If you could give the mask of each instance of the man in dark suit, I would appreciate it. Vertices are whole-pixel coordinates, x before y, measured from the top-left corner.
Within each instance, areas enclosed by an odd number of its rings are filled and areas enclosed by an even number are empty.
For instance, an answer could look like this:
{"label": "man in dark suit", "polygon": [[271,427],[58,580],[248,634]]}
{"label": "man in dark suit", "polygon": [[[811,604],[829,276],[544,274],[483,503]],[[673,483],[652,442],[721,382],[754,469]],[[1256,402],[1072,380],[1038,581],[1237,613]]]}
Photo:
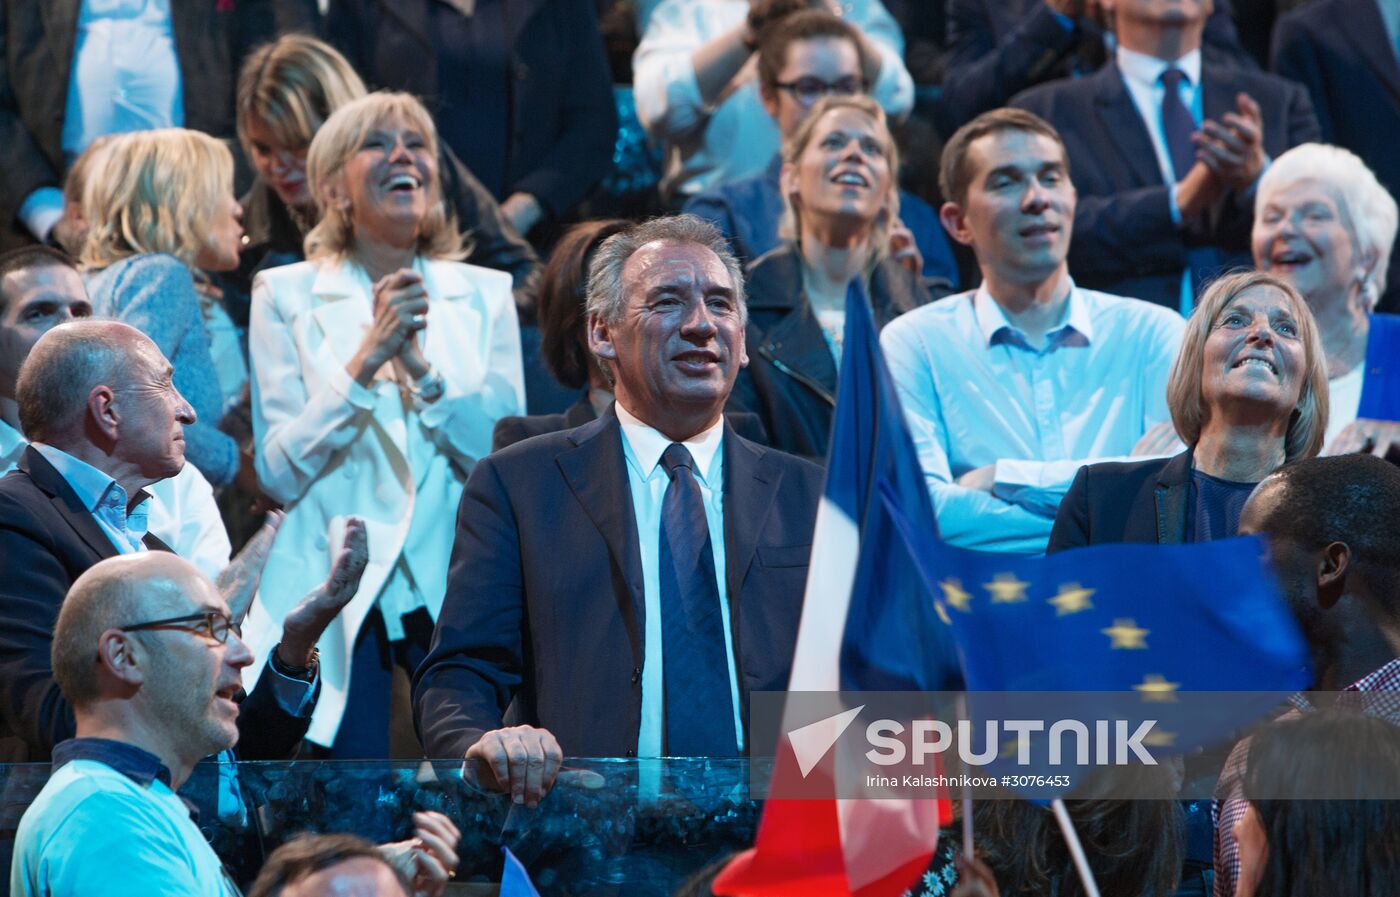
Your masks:
{"label": "man in dark suit", "polygon": [[[1278,74],[1306,86],[1321,127],[1321,140],[1351,149],[1374,171],[1383,186],[1394,195],[1400,195],[1400,155],[1394,151],[1400,139],[1400,65],[1395,44],[1400,36],[1400,9],[1371,0],[1322,0],[1280,17],[1274,34],[1270,67]],[[1388,282],[1377,311],[1400,312],[1400,256],[1392,251]]]}
{"label": "man in dark suit", "polygon": [[1268,161],[1296,144],[1318,139],[1319,129],[1305,90],[1273,76],[1215,65],[1201,55],[1202,33],[1212,0],[1165,4],[1150,0],[1101,0],[1113,14],[1118,47],[1114,63],[1085,78],[1042,85],[1011,101],[1049,121],[1064,137],[1079,198],[1069,263],[1082,285],[1148,300],[1188,313],[1201,283],[1231,266],[1247,266],[1254,184]]}
{"label": "man in dark suit", "polygon": [[[947,0],[947,39],[949,51],[941,94],[935,109],[940,131],[948,135],[983,112],[999,107],[1022,90],[1053,80],[1090,74],[1100,68],[1109,56],[1098,0]],[[1241,46],[1231,17],[1230,0],[1218,0],[1206,21],[1202,48],[1207,60],[1215,64],[1257,69],[1257,65]]]}
{"label": "man in dark suit", "polygon": [[[275,29],[308,24],[315,5],[308,0],[248,0],[217,4],[211,0],[170,0],[168,20],[148,15],[137,17],[104,10],[78,0],[0,0],[0,170],[0,251],[46,238],[62,207],[59,191],[68,165],[104,125],[120,119],[124,130],[178,124],[220,137],[233,137],[234,72],[243,51],[272,36]],[[103,33],[103,18],[119,21],[120,29]]]}
{"label": "man in dark suit", "polygon": [[[736,755],[746,742],[747,697],[752,690],[785,689],[795,639],[822,476],[818,466],[739,438],[720,413],[746,356],[744,295],[740,271],[717,229],[690,216],[654,220],[608,239],[593,260],[588,301],[590,345],[616,384],[614,410],[577,429],[526,440],[480,461],[469,480],[461,504],[448,588],[430,653],[414,678],[415,716],[429,757],[466,756],[483,775],[532,805],[552,784],[563,751],[582,756]],[[506,729],[503,716],[513,700],[512,717],[523,725]]]}
{"label": "man in dark suit", "polygon": [[[194,414],[170,382],[171,365],[149,339],[132,328],[116,322],[80,321],[58,325],[39,339],[21,370],[17,395],[21,425],[31,444],[23,452],[17,469],[0,480],[0,634],[0,753],[10,760],[46,760],[55,744],[74,735],[74,718],[55,681],[49,659],[53,625],[67,591],[77,577],[103,559],[120,554],[171,550],[145,530],[145,486],[178,473],[184,463],[182,429]],[[318,686],[314,646],[324,628],[353,593],[358,572],[343,590],[358,558],[348,557],[324,588],[308,596],[295,623],[289,618],[282,642],[267,661],[277,673],[244,700],[240,716],[242,756],[249,760],[291,756],[306,729]]]}

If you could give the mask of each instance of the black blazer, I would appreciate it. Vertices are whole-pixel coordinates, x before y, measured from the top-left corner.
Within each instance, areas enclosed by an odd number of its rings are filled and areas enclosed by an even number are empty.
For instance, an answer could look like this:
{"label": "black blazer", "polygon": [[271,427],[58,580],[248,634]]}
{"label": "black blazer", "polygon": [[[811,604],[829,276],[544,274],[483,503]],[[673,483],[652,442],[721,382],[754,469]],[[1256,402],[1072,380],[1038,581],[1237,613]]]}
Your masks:
{"label": "black blazer", "polygon": [[[499,420],[493,429],[492,452],[496,451],[534,436],[575,428],[596,419],[597,415],[585,390],[578,400],[561,413],[506,417]],[[761,422],[756,415],[744,412],[726,411],[725,418],[736,433],[746,439],[761,445],[767,445],[766,435]]]}
{"label": "black blazer", "polygon": [[1105,462],[1086,465],[1080,469],[1061,502],[1046,553],[1094,544],[1134,542],[1139,543],[1178,544],[1186,541],[1193,452],[1187,451],[1167,459],[1151,459],[1133,462]]}
{"label": "black blazer", "polygon": [[[1322,0],[1297,9],[1279,19],[1273,37],[1271,68],[1280,75],[1305,86],[1318,117],[1323,141],[1346,147],[1357,154],[1375,173],[1378,179],[1392,194],[1400,195],[1400,155],[1395,150],[1400,141],[1400,65],[1376,3],[1371,0]],[[1400,254],[1393,250],[1382,311],[1400,310]]]}
{"label": "black blazer", "polygon": [[[461,502],[446,595],[429,654],[414,676],[415,719],[427,756],[460,758],[483,733],[500,727],[511,701],[514,721],[541,726],[554,733],[567,756],[635,756],[640,723],[644,620],[642,570],[619,421],[610,413],[584,426],[527,440],[484,458],[470,476]],[[751,690],[785,690],[796,636],[823,473],[813,464],[746,441],[727,425],[723,441],[726,584],[745,721]]]}
{"label": "black blazer", "polygon": [[[1052,124],[1064,140],[1078,197],[1069,262],[1078,285],[1179,308],[1181,278],[1190,248],[1210,246],[1222,250],[1221,267],[1250,266],[1249,237],[1253,214],[1253,199],[1229,195],[1202,221],[1184,230],[1171,220],[1169,188],[1163,181],[1150,136],[1115,63],[1086,78],[1048,83],[1017,96],[1010,104],[1032,111]],[[1297,144],[1319,139],[1320,131],[1306,92],[1299,86],[1267,74],[1202,63],[1203,115],[1216,120],[1236,106],[1236,94],[1243,90],[1259,102],[1264,118],[1264,149],[1273,159]]]}
{"label": "black blazer", "polygon": [[[0,249],[8,249],[34,241],[16,217],[22,203],[36,188],[61,185],[65,169],[61,141],[81,0],[0,0],[0,157]],[[232,137],[236,69],[245,51],[272,37],[277,30],[306,22],[305,0],[239,0],[223,10],[212,0],[171,0],[172,31],[180,69],[186,127],[221,137]]]}
{"label": "black blazer", "polygon": [[[73,712],[54,681],[50,658],[53,628],[62,602],[70,586],[88,568],[119,553],[66,481],[32,446],[24,451],[17,468],[0,480],[0,594],[0,754],[9,762],[47,760],[55,744],[76,734]],[[294,718],[281,709],[269,681],[274,677],[264,674],[253,692],[242,701],[238,723],[241,738],[237,748],[242,759],[278,759],[292,756],[305,733],[310,718]],[[144,540],[151,550],[171,551],[158,539],[148,534]]]}
{"label": "black blazer", "polygon": [[[800,257],[793,245],[785,244],[759,257],[749,265],[747,283],[748,319],[746,341],[750,363],[738,376],[731,402],[759,416],[771,446],[823,464],[828,449],[837,385],[837,366],[803,288]],[[938,298],[925,283],[888,258],[876,265],[871,274],[869,296],[877,327],[881,328],[903,313]],[[937,281],[939,297],[953,290],[945,281]]]}
{"label": "black blazer", "polygon": [[[944,137],[982,113],[1003,105],[1018,92],[1051,80],[1085,75],[1098,69],[1109,57],[1104,44],[1104,34],[1097,26],[1081,24],[1074,30],[1064,28],[1042,0],[947,0],[947,43],[949,51],[941,93],[934,111]],[[1232,20],[1230,0],[1218,0],[1205,25],[1202,49],[1204,58],[1213,63],[1255,69],[1259,68],[1241,45]]]}
{"label": "black blazer", "polygon": [[350,60],[368,83],[378,86],[407,91],[424,98],[437,118],[469,119],[471,127],[501,134],[505,145],[505,177],[498,180],[487,167],[460,146],[454,147],[465,163],[500,201],[516,191],[532,194],[557,218],[568,214],[609,170],[619,121],[598,20],[590,0],[504,0],[505,29],[496,42],[506,51],[510,73],[508,96],[497,99],[507,107],[505,120],[489,120],[459,97],[445,96],[439,86],[438,39],[431,22],[434,13],[457,15],[438,0],[331,0],[325,18],[328,37]]}

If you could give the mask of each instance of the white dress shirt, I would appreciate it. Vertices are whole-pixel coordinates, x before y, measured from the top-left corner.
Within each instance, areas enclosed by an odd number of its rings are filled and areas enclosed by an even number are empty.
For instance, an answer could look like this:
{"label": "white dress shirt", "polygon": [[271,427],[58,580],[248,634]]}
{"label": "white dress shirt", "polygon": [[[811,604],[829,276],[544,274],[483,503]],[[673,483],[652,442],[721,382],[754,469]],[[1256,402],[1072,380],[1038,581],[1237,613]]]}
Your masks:
{"label": "white dress shirt", "polygon": [[[1035,350],[1010,322],[984,286],[905,313],[885,327],[880,339],[927,481],[943,539],[965,547],[1028,554],[1043,553],[1058,505],[1079,467],[1088,462],[1126,457],[1147,429],[1169,418],[1165,385],[1186,324],[1177,314],[1153,304],[1071,286],[1064,323],[1047,334],[1044,348]],[[966,489],[954,481],[972,469],[995,464],[994,492]]]}
{"label": "white dress shirt", "polygon": [[[664,190],[690,196],[725,182],[761,173],[782,146],[778,127],[763,107],[757,84],[755,58],[751,58],[719,100],[709,107],[703,102],[691,55],[705,43],[741,24],[750,10],[749,0],[664,0],[652,13],[633,58],[636,113],[652,140],[664,146],[667,154]],[[903,62],[903,37],[897,24],[878,0],[844,0],[842,17],[861,30],[880,53],[879,74],[869,93],[893,117],[902,117],[914,106],[914,84]]]}
{"label": "white dress shirt", "polygon": [[1329,400],[1328,422],[1326,430],[1324,445],[1330,445],[1341,430],[1357,419],[1364,378],[1365,365],[1364,360],[1345,375],[1328,380]]}
{"label": "white dress shirt", "polygon": [[[108,134],[182,126],[184,122],[182,85],[171,17],[171,0],[81,0],[60,142],[68,165],[97,137]],[[63,212],[62,192],[49,186],[31,193],[20,209],[19,216],[37,237],[44,238]]]}
{"label": "white dress shirt", "polygon": [[[659,460],[672,441],[634,416],[618,401],[614,406],[621,425],[629,485],[637,527],[643,579],[645,625],[642,682],[642,705],[637,755],[641,758],[662,756],[665,713],[659,549],[662,504],[670,479]],[[713,426],[683,443],[694,460],[693,472],[702,495],[711,541],[720,609],[738,750],[742,748],[743,729],[726,583],[726,562],[724,542],[722,443],[725,425],[722,419]]]}

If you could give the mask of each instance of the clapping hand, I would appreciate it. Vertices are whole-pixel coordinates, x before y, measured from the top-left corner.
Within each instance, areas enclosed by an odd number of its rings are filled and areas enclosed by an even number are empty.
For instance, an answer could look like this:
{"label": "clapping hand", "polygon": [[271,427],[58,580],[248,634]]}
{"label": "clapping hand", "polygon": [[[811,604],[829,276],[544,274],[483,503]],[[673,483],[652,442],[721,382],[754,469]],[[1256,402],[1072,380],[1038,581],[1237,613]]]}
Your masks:
{"label": "clapping hand", "polygon": [[1260,105],[1245,92],[1236,95],[1237,112],[1226,112],[1219,122],[1212,119],[1205,119],[1200,130],[1192,138],[1197,148],[1197,159],[1203,162],[1230,187],[1236,190],[1244,190],[1254,183],[1263,170],[1266,160],[1263,144],[1264,125]]}
{"label": "clapping hand", "polygon": [[326,581],[311,591],[289,611],[284,620],[282,640],[277,649],[279,657],[286,664],[296,667],[308,666],[312,650],[332,620],[356,594],[369,558],[367,533],[363,519],[351,517],[346,520],[343,545],[332,566]]}

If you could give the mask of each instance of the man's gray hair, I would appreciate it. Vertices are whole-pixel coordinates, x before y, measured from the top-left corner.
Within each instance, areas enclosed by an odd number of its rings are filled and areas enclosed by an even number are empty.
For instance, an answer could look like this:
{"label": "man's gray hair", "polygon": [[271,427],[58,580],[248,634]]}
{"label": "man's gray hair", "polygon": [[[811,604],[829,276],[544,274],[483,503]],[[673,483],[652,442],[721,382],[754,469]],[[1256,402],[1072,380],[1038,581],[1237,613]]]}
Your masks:
{"label": "man's gray hair", "polygon": [[109,385],[115,390],[130,380],[130,351],[120,332],[127,331],[139,338],[140,332],[126,325],[111,321],[77,321],[59,325],[42,336],[36,343],[19,371],[16,394],[21,429],[29,441],[50,442],[78,429],[87,411],[87,401],[92,390],[99,385]]}
{"label": "man's gray hair", "polygon": [[1396,200],[1380,183],[1374,174],[1357,155],[1341,147],[1326,144],[1306,143],[1292,148],[1275,159],[1260,178],[1256,191],[1255,214],[1257,218],[1274,191],[1300,181],[1313,180],[1329,189],[1338,201],[1347,226],[1355,242],[1353,250],[1363,255],[1372,254],[1374,263],[1363,285],[1363,296],[1369,310],[1373,310],[1386,286],[1391,249],[1400,223]]}
{"label": "man's gray hair", "polygon": [[622,272],[629,258],[643,246],[655,242],[695,243],[711,250],[721,261],[733,282],[735,303],[742,323],[746,323],[747,311],[742,268],[730,249],[726,239],[712,223],[690,215],[653,218],[616,234],[604,241],[595,252],[589,271],[587,291],[587,310],[590,317],[596,317],[606,323],[615,324],[621,317],[627,301],[622,285]]}

